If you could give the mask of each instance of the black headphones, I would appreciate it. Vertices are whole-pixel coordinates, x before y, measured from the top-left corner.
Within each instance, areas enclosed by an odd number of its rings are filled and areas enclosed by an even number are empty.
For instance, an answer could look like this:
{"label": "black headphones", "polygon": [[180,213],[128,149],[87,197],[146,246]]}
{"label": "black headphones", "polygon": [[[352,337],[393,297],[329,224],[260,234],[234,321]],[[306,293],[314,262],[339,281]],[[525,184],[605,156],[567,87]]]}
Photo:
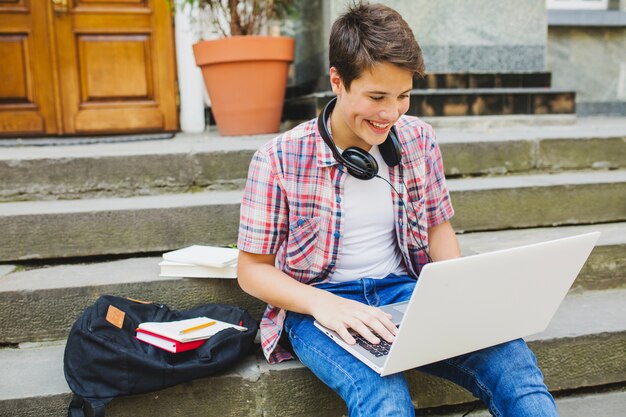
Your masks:
{"label": "black headphones", "polygon": [[[337,98],[335,97],[328,102],[319,116],[317,121],[318,129],[324,141],[330,148],[336,161],[346,166],[348,173],[357,178],[363,180],[369,180],[377,176],[378,172],[378,165],[375,159],[372,155],[360,148],[356,147],[349,147],[340,154],[328,131],[327,126],[328,120],[332,111],[335,106]],[[402,148],[394,126],[392,126],[386,139],[379,147],[382,156],[386,164],[390,167],[398,165],[401,161]]]}
{"label": "black headphones", "polygon": [[[378,165],[375,159],[372,155],[360,148],[356,147],[349,147],[340,154],[329,133],[327,127],[328,120],[333,109],[336,103],[337,98],[335,97],[329,101],[320,114],[317,121],[318,129],[324,141],[330,148],[336,161],[346,166],[348,173],[357,178],[363,180],[369,180],[378,176]],[[398,165],[401,161],[402,148],[394,126],[392,126],[386,139],[379,147],[382,156],[386,164],[390,167]],[[420,250],[423,250],[429,262],[433,262],[430,257],[421,238],[421,228],[418,221],[417,226],[420,233],[417,237],[412,227],[408,226],[416,241],[420,243]],[[401,196],[392,184],[383,177],[378,177],[390,185],[394,192],[401,198]],[[414,212],[416,210],[410,200],[408,200]],[[401,180],[405,188],[407,188],[403,179]],[[419,190],[416,190],[418,194],[419,200]]]}

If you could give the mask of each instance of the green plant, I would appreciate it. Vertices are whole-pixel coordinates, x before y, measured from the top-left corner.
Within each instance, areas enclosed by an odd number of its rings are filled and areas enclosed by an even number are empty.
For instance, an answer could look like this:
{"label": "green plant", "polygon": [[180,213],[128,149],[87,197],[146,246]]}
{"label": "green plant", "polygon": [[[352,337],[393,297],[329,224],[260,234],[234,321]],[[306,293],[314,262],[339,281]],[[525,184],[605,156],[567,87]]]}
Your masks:
{"label": "green plant", "polygon": [[179,4],[184,8],[191,10],[196,8],[206,15],[217,32],[224,37],[233,36],[258,35],[266,31],[273,22],[279,22],[296,11],[296,0],[180,0]]}

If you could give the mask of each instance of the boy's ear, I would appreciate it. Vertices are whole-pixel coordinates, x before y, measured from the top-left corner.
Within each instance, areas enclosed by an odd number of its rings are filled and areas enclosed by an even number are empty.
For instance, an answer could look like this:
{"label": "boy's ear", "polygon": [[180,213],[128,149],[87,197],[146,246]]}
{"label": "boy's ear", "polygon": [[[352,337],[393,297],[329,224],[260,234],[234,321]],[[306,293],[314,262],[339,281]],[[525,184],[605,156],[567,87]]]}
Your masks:
{"label": "boy's ear", "polygon": [[340,94],[342,89],[343,83],[342,79],[337,70],[335,67],[331,67],[330,70],[330,82],[332,90],[335,95],[339,95]]}

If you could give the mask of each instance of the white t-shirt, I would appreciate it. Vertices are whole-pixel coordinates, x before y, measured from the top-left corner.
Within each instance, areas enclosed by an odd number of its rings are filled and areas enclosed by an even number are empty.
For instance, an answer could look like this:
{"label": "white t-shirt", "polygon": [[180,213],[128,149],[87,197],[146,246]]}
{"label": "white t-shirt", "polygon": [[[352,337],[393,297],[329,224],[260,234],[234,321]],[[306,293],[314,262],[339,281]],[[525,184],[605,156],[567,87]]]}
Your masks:
{"label": "white t-shirt", "polygon": [[[343,282],[363,278],[383,278],[391,273],[400,274],[407,274],[397,242],[394,224],[394,212],[391,186],[378,177],[370,180],[360,180],[348,174],[344,185],[344,192],[342,204],[342,244],[335,271],[331,278],[330,282]],[[379,175],[389,181],[389,170],[380,153],[378,146],[373,146],[370,150],[370,154],[375,158],[379,166]]]}

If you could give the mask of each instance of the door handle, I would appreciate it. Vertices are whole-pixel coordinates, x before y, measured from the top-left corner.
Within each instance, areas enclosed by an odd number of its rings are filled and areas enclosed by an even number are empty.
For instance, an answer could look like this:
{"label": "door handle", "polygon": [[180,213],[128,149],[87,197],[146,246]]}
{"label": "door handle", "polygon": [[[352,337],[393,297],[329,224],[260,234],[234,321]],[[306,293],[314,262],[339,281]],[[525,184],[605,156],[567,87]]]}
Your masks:
{"label": "door handle", "polygon": [[58,12],[67,12],[68,10],[68,1],[70,0],[52,0],[52,2],[54,6],[54,10]]}

